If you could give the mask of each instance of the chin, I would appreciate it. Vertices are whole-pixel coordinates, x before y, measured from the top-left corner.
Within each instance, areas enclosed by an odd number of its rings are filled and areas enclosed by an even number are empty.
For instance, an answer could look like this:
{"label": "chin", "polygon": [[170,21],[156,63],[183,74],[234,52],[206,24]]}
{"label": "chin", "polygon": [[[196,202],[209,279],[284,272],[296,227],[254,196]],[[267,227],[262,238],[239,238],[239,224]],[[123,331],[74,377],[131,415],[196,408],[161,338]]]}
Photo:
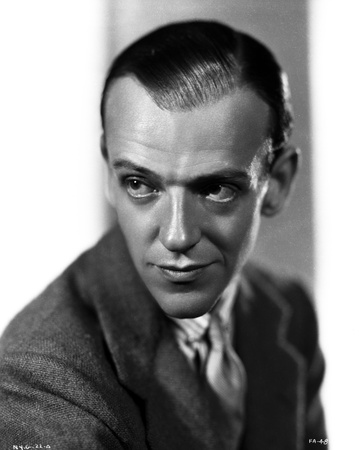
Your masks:
{"label": "chin", "polygon": [[163,297],[157,297],[157,302],[166,315],[172,317],[181,319],[186,318],[194,318],[202,316],[211,310],[217,302],[219,295],[209,296],[205,296],[197,294],[192,295],[188,293],[185,295],[177,294],[167,295]]}

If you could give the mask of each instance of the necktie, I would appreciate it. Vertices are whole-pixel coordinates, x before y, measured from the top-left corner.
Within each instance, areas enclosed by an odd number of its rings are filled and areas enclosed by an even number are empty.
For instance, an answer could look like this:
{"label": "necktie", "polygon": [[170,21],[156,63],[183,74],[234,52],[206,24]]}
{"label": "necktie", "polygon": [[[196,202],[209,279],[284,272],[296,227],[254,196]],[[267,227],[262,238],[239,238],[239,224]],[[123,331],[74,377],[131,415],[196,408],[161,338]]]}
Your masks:
{"label": "necktie", "polygon": [[210,343],[210,348],[207,360],[205,370],[208,381],[211,386],[220,398],[229,412],[236,416],[243,416],[243,411],[245,388],[245,371],[240,360],[232,347],[229,328],[224,326],[218,314],[214,314],[211,319],[208,331],[208,335]]}
{"label": "necktie", "polygon": [[206,377],[208,382],[223,406],[221,410],[227,424],[226,434],[227,438],[226,450],[233,450],[238,448],[244,428],[244,412],[246,381],[246,375],[243,365],[232,347],[229,327],[225,326],[223,322],[229,323],[231,308],[227,310],[228,314],[224,311],[224,307],[196,319],[172,319],[176,325],[175,333],[180,347],[194,369]]}

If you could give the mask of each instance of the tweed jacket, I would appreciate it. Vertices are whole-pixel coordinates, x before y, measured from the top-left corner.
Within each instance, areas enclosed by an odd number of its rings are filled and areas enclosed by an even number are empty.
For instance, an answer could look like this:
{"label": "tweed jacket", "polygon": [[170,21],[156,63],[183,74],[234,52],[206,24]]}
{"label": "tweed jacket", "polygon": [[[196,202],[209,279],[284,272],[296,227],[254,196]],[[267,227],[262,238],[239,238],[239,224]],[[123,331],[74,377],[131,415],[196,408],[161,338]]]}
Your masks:
{"label": "tweed jacket", "polygon": [[[119,229],[115,228],[92,249],[82,255],[36,299],[25,308],[9,325],[0,341],[0,448],[5,450],[17,448],[88,449],[225,450],[229,448],[227,426],[220,404],[206,382],[193,372],[177,346],[169,320],[160,309],[140,279],[133,266]],[[286,450],[306,448],[309,439],[326,438],[319,392],[324,370],[323,359],[317,343],[317,329],[313,308],[303,290],[295,283],[279,280],[250,266],[243,271],[241,292],[236,303],[236,349],[242,360],[247,374],[246,414],[245,433],[240,449],[249,450]]]}

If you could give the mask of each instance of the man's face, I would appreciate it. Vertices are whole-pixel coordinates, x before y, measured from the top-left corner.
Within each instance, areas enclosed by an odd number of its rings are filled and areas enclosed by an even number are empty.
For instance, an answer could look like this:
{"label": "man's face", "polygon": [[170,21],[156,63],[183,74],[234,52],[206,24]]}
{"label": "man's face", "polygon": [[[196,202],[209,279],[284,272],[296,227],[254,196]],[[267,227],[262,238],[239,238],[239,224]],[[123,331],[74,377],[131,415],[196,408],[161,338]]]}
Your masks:
{"label": "man's face", "polygon": [[107,99],[105,139],[108,153],[109,195],[137,271],[154,298],[166,314],[179,318],[200,316],[212,308],[236,271],[244,264],[256,238],[259,224],[262,202],[267,189],[267,182],[263,175],[269,119],[269,107],[250,90],[241,89],[213,104],[185,112],[172,112],[160,109],[137,81],[129,78],[115,80]]}

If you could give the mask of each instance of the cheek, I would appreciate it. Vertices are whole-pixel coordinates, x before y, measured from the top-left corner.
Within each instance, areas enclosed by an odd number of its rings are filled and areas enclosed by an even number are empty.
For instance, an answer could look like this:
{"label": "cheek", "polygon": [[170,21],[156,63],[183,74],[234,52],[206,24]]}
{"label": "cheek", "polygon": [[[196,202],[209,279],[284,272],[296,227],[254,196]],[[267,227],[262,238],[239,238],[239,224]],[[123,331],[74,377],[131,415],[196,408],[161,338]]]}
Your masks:
{"label": "cheek", "polygon": [[257,236],[260,222],[260,209],[257,202],[250,202],[241,206],[231,217],[222,218],[218,220],[218,241],[217,245],[221,246],[223,253],[226,258],[228,265],[233,265],[238,262],[244,263],[252,249]]}
{"label": "cheek", "polygon": [[118,197],[115,207],[120,228],[124,236],[131,255],[136,265],[140,262],[150,244],[155,233],[155,227],[154,222],[151,218],[151,214],[149,214],[137,207],[129,200],[123,197],[120,200]]}

